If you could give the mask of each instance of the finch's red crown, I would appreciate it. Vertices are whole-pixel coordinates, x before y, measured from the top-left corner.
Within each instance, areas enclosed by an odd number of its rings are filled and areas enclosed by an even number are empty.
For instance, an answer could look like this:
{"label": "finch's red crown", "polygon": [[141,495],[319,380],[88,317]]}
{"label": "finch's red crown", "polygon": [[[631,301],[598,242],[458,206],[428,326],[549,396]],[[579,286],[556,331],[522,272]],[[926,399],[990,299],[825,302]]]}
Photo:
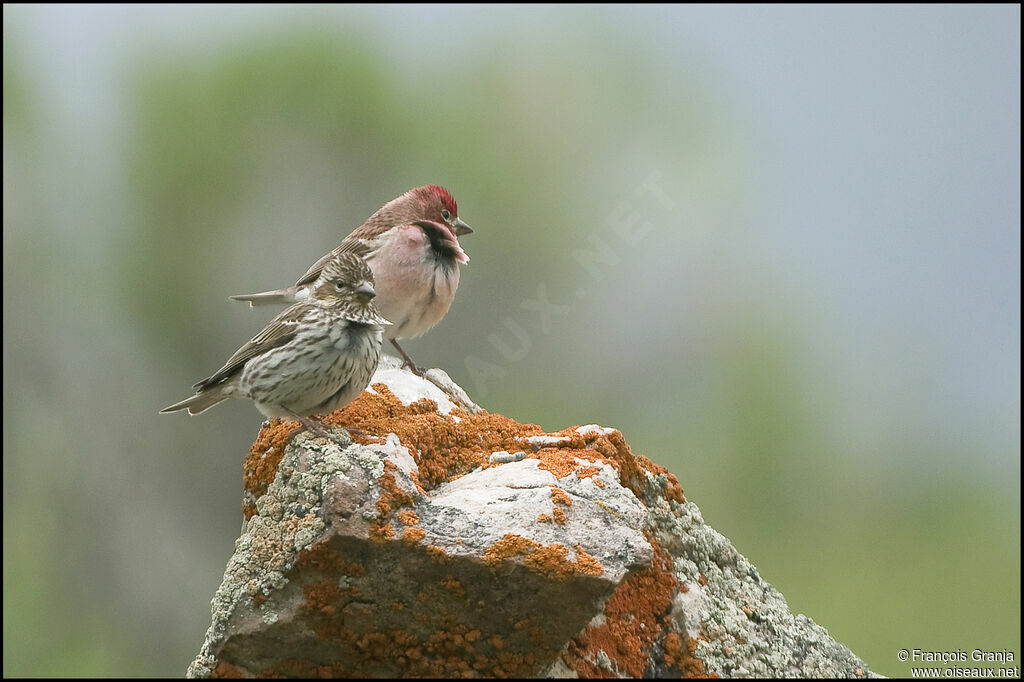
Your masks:
{"label": "finch's red crown", "polygon": [[441,200],[443,205],[453,216],[457,216],[458,214],[457,204],[451,194],[445,189],[437,185],[430,185],[426,187],[426,189],[438,196]]}

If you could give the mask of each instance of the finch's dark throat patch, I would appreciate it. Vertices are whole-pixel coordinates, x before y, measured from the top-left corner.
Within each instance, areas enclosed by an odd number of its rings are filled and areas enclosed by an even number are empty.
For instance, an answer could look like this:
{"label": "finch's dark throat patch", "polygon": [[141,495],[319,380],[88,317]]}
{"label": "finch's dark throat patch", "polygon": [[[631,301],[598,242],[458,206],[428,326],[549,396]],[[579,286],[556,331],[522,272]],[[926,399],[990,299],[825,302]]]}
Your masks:
{"label": "finch's dark throat patch", "polygon": [[421,221],[416,223],[423,231],[429,241],[432,252],[438,256],[441,261],[456,261],[458,257],[459,253],[456,246],[456,239],[454,235],[448,227],[432,221]]}

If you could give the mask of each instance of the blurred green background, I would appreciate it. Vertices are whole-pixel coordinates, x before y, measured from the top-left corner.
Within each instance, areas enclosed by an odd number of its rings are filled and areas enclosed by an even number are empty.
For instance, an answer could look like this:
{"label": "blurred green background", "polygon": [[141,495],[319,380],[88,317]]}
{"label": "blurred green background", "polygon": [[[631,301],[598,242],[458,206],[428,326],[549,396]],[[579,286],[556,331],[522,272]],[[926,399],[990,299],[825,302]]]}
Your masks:
{"label": "blurred green background", "polygon": [[[471,258],[451,313],[431,334],[404,346],[422,365],[443,367],[487,408],[552,429],[593,422],[620,427],[634,448],[677,473],[690,498],[784,596],[883,674],[908,674],[897,649],[1020,649],[1020,7],[394,7],[4,6],[4,675],[181,675],[203,640],[212,597],[239,529],[241,462],[262,421],[252,405],[231,401],[196,419],[156,414],[219,364],[270,317],[226,297],[289,283],[381,204],[416,184],[439,183],[450,189],[475,233],[462,241]],[[561,307],[546,320],[529,306],[540,296]]]}

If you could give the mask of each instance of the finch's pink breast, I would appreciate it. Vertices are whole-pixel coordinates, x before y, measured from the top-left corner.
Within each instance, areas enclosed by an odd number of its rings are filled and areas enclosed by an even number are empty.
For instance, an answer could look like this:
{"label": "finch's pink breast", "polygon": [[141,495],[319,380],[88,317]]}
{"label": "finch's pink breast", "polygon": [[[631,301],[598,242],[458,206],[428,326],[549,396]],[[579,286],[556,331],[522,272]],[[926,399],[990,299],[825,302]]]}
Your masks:
{"label": "finch's pink breast", "polygon": [[405,225],[393,229],[380,237],[382,244],[369,261],[374,274],[377,296],[375,301],[383,316],[393,323],[384,332],[386,338],[412,338],[425,333],[444,317],[454,299],[460,276],[458,265],[450,259],[439,257],[430,247],[429,240],[421,228],[415,225]]}

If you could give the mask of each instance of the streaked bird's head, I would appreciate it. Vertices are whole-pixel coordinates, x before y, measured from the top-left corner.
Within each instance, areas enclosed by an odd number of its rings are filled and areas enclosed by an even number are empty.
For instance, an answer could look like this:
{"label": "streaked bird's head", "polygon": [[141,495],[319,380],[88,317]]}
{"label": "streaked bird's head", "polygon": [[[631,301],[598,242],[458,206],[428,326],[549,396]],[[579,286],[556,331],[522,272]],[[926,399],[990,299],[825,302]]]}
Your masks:
{"label": "streaked bird's head", "polygon": [[341,311],[348,320],[368,324],[391,324],[382,317],[373,302],[375,296],[373,272],[362,258],[352,253],[343,253],[331,258],[324,267],[313,289],[312,301],[319,305]]}

